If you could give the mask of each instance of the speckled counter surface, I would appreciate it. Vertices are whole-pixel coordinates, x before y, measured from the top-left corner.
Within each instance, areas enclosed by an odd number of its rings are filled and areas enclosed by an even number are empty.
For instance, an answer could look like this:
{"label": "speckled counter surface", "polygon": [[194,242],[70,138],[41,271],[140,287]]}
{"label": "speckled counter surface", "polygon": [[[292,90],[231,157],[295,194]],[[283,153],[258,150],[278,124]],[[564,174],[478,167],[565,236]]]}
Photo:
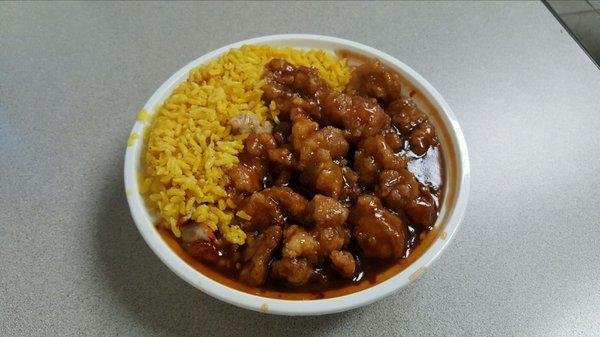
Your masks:
{"label": "speckled counter surface", "polygon": [[[5,336],[244,336],[365,336],[409,335],[414,336],[598,336],[600,328],[600,71],[540,3],[350,3],[343,4],[275,3],[39,3],[0,3],[0,280],[0,335]],[[461,122],[469,147],[472,167],[471,198],[464,222],[447,251],[418,281],[390,297],[366,307],[344,313],[319,317],[275,317],[239,309],[204,295],[169,271],[144,243],[130,217],[123,190],[122,169],[127,136],[138,109],[164,80],[186,63],[215,48],[250,37],[291,32],[314,33],[352,39],[386,51],[417,70],[442,93]]]}

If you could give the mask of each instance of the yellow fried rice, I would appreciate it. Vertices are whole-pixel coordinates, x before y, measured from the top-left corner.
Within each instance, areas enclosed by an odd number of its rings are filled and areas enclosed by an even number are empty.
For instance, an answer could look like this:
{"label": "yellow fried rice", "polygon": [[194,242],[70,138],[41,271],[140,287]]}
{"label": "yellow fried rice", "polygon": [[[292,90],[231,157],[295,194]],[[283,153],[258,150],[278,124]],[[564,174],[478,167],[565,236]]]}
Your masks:
{"label": "yellow fried rice", "polygon": [[[265,64],[274,58],[283,58],[294,64],[316,68],[321,76],[334,88],[340,90],[348,83],[351,71],[345,60],[320,50],[303,50],[284,47],[245,45],[238,49],[233,49],[209,63],[192,69],[187,80],[178,86],[155,112],[151,122],[145,131],[144,146],[141,159],[143,170],[140,175],[140,190],[148,206],[158,218],[159,224],[171,230],[178,238],[181,234],[177,224],[180,218],[188,217],[220,232],[227,241],[237,244],[245,243],[246,234],[236,225],[235,203],[227,197],[226,188],[228,181],[227,170],[239,162],[237,156],[243,149],[247,134],[233,135],[227,121],[241,113],[252,113],[262,121],[278,122],[278,111],[274,103],[266,104],[261,100],[263,83],[261,79]],[[151,118],[143,111],[137,116],[143,120]],[[237,214],[238,217],[245,218],[246,214]]]}

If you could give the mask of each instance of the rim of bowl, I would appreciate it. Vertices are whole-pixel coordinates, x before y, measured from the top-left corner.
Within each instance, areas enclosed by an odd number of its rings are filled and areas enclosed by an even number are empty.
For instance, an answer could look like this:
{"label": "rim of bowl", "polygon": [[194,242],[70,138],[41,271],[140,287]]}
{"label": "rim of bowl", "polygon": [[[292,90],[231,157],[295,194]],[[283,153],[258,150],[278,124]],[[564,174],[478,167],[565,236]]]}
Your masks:
{"label": "rim of bowl", "polygon": [[388,54],[363,44],[340,38],[319,35],[301,34],[282,34],[253,38],[233,43],[210,52],[189,63],[176,72],[157,89],[143,107],[149,112],[154,113],[154,108],[168,97],[175,86],[186,80],[190,69],[199,65],[204,64],[233,48],[238,48],[245,44],[256,44],[283,45],[299,48],[315,48],[329,50],[344,49],[371,57],[375,57],[399,71],[404,78],[421,93],[437,112],[447,128],[456,157],[457,169],[456,179],[457,189],[456,200],[452,209],[445,210],[450,213],[444,229],[448,236],[443,240],[437,238],[426,251],[415,261],[400,272],[385,281],[360,291],[337,297],[314,300],[286,300],[257,296],[234,289],[213,280],[196,270],[185,262],[171,249],[158,232],[138,188],[137,174],[139,170],[145,123],[137,120],[130,133],[136,133],[140,136],[133,145],[127,147],[124,165],[124,175],[127,198],[131,213],[135,223],[143,238],[157,256],[177,275],[196,288],[211,296],[236,306],[264,313],[287,315],[317,315],[345,311],[372,303],[401,289],[413,281],[434,262],[451,241],[462,220],[466,208],[469,191],[470,171],[467,146],[465,139],[457,119],[449,106],[438,91],[426,80],[412,68]]}

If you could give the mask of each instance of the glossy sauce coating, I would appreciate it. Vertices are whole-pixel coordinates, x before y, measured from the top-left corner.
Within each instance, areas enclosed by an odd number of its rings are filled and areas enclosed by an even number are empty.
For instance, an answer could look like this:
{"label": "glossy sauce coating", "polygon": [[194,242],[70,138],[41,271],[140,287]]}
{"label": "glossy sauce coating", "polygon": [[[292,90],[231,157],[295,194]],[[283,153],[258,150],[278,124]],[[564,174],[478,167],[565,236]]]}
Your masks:
{"label": "glossy sauce coating", "polygon": [[[412,261],[436,220],[444,187],[444,160],[435,131],[427,116],[418,110],[411,98],[400,94],[401,81],[399,76],[373,59],[357,68],[351,81],[344,93],[332,91],[311,69],[293,66],[283,60],[275,60],[267,64],[264,103],[275,101],[282,113],[280,125],[275,125],[271,133],[254,133],[249,137],[239,166],[230,173],[233,182],[230,191],[232,196],[251,219],[239,222],[249,236],[249,244],[236,247],[215,242],[214,249],[221,258],[217,262],[207,260],[205,251],[201,256],[186,249],[206,266],[235,284],[238,279],[244,291],[277,297],[284,293],[286,298],[318,298],[334,296],[346,289],[355,291],[391,276],[389,272]],[[189,222],[183,227],[197,225]]]}

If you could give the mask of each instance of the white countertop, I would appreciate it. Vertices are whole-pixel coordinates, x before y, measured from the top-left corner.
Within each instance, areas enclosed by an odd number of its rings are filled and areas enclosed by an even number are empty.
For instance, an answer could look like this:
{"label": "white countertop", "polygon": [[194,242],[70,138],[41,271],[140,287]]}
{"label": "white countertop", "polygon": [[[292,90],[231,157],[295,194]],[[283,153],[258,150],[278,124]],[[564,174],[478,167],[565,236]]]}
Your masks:
{"label": "white countertop", "polygon": [[[432,336],[537,336],[598,335],[600,325],[600,71],[541,3],[351,3],[0,3],[0,273],[0,336],[61,335],[194,336],[276,336],[407,335]],[[383,50],[416,69],[440,91],[459,118],[469,146],[472,174],[470,203],[464,220],[448,250],[418,281],[394,295],[372,305],[341,314],[300,318],[263,315],[237,308],[204,295],[169,271],[144,243],[130,217],[122,186],[122,167],[127,136],[139,108],[164,80],[186,63],[215,48],[250,37],[283,33],[312,33],[347,38]]]}

